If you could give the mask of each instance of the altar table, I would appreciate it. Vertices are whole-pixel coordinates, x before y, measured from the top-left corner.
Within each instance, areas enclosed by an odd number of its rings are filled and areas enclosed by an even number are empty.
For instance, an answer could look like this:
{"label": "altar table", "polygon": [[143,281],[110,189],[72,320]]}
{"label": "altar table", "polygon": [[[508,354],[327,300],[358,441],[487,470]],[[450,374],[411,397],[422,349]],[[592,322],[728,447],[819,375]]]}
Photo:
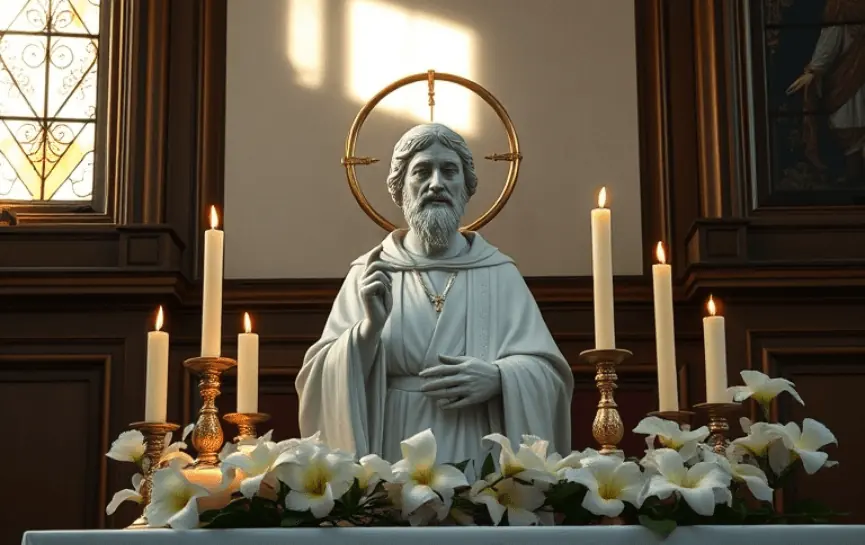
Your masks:
{"label": "altar table", "polygon": [[750,545],[865,545],[865,526],[842,525],[796,526],[702,526],[677,528],[666,540],[662,540],[646,529],[638,526],[503,528],[485,527],[387,528],[327,528],[199,530],[182,531],[156,530],[33,531],[24,534],[22,545],[284,545],[288,543],[295,545],[380,545],[384,543],[396,545],[440,545],[444,544],[489,545],[552,545],[556,544],[603,545],[633,545],[652,544],[675,545]]}

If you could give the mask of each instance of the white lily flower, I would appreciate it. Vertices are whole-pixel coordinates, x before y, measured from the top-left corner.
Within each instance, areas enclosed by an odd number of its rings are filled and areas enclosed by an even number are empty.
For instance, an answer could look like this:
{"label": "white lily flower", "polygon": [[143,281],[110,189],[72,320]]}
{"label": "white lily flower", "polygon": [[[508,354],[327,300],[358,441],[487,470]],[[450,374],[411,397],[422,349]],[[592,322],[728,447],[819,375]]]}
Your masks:
{"label": "white lily flower", "polygon": [[708,437],[710,433],[706,425],[695,430],[682,430],[677,422],[654,417],[643,418],[633,430],[634,433],[647,435],[646,441],[649,451],[653,450],[654,441],[657,437],[662,447],[679,451],[683,458],[687,461],[697,455],[697,445]]}
{"label": "white lily flower", "polygon": [[291,489],[285,500],[286,508],[297,511],[309,511],[317,518],[323,518],[331,512],[337,500],[350,489],[354,481],[354,462],[350,455],[336,450],[332,450],[322,444],[310,442],[302,442],[281,453],[273,464],[276,477]]}
{"label": "white lily flower", "polygon": [[145,452],[146,446],[144,437],[141,431],[137,430],[123,431],[112,444],[106,456],[118,461],[125,461],[140,464]]}
{"label": "white lily flower", "polygon": [[[828,460],[828,454],[818,450],[829,444],[838,444],[836,437],[824,424],[809,418],[803,420],[801,431],[796,422],[790,422],[783,427],[782,442],[790,454],[801,459],[806,473],[813,474],[821,468],[828,465],[836,465]],[[770,457],[770,463],[775,462],[771,467],[777,474],[793,460],[783,460],[779,463],[778,458]]]}
{"label": "white lily flower", "polygon": [[540,520],[535,511],[543,505],[546,498],[544,492],[537,487],[523,484],[512,478],[504,478],[492,483],[485,480],[477,481],[472,487],[469,493],[469,497],[472,502],[485,505],[494,524],[499,525],[506,512],[509,526],[523,526],[539,524]]}
{"label": "white lily flower", "polygon": [[558,480],[562,480],[565,476],[565,472],[569,469],[573,469],[581,467],[581,460],[588,457],[598,456],[599,452],[593,448],[588,448],[583,451],[574,451],[564,457],[555,452],[547,454],[549,442],[532,435],[523,435],[523,444],[545,461],[545,469],[548,474],[555,475]]}
{"label": "white lily flower", "polygon": [[645,478],[639,466],[633,462],[626,462],[617,457],[609,456],[600,456],[583,460],[583,467],[578,469],[571,469],[566,472],[566,480],[584,485],[588,489],[581,506],[596,515],[611,517],[615,517],[621,514],[625,506],[625,501],[639,508],[642,500],[640,495],[645,483]]}
{"label": "white lily flower", "polygon": [[199,523],[199,512],[198,499],[210,496],[210,491],[206,487],[190,482],[182,470],[182,464],[178,461],[173,461],[167,467],[157,470],[154,474],[151,500],[144,512],[150,526],[155,527],[169,526],[175,529],[188,529],[197,527]]}
{"label": "white lily flower", "polygon": [[138,473],[133,475],[131,480],[133,487],[132,489],[124,489],[117,492],[109,503],[106,508],[106,515],[112,515],[123,501],[132,501],[140,504],[143,500],[141,493],[141,486],[143,482],[143,476]]}
{"label": "white lily flower", "polygon": [[748,488],[756,499],[772,503],[774,491],[768,486],[768,479],[764,471],[755,465],[742,462],[746,449],[738,445],[732,444],[727,446],[724,456],[718,455],[706,444],[704,451],[703,461],[717,463],[723,470],[731,475],[733,480],[745,483]]}
{"label": "white lily flower", "polygon": [[556,475],[547,470],[546,457],[546,446],[532,440],[533,436],[524,436],[524,439],[529,438],[531,445],[521,444],[517,452],[513,450],[510,440],[502,434],[495,433],[487,435],[482,439],[497,443],[501,448],[499,459],[499,464],[501,472],[501,476],[506,478],[513,477],[526,482],[536,481],[553,484],[559,481]]}
{"label": "white lily flower", "polygon": [[[244,497],[251,498],[259,492],[263,485],[274,491],[278,488],[277,479],[273,472],[281,452],[278,445],[270,440],[270,433],[249,444],[250,448],[238,449],[231,453],[226,455],[222,462],[222,487],[226,486],[233,481],[238,470],[241,476],[240,491]],[[248,446],[245,442],[243,446]]]}
{"label": "white lily flower", "polygon": [[780,440],[785,433],[783,426],[774,423],[760,422],[751,423],[748,418],[743,417],[739,419],[743,430],[747,435],[743,437],[735,439],[732,444],[742,447],[755,456],[760,457],[766,455],[769,448],[773,443]]}
{"label": "white lily flower", "polygon": [[355,476],[358,481],[359,488],[369,493],[380,482],[393,482],[394,476],[391,464],[374,454],[370,454],[361,458],[355,466]]}
{"label": "white lily flower", "polygon": [[[402,484],[401,494],[402,516],[408,519],[412,513],[425,504],[441,502],[444,507],[439,513],[448,513],[456,487],[468,486],[465,474],[452,465],[436,465],[437,446],[431,429],[427,429],[401,442],[402,460],[393,465],[394,481]],[[440,521],[444,516],[439,516]]]}
{"label": "white lily flower", "polygon": [[795,400],[804,406],[804,402],[795,389],[795,384],[786,379],[780,378],[772,378],[761,372],[753,370],[742,370],[740,374],[746,386],[736,386],[728,388],[727,392],[731,394],[733,401],[738,402],[751,398],[758,402],[765,410],[774,398],[778,396],[781,392],[788,392]]}
{"label": "white lily flower", "polygon": [[729,489],[731,475],[721,469],[718,464],[710,462],[698,462],[689,468],[685,467],[685,462],[679,452],[671,449],[657,449],[653,456],[659,473],[652,476],[643,494],[642,501],[651,496],[664,500],[676,492],[697,514],[708,516],[714,514],[714,504],[732,500]]}

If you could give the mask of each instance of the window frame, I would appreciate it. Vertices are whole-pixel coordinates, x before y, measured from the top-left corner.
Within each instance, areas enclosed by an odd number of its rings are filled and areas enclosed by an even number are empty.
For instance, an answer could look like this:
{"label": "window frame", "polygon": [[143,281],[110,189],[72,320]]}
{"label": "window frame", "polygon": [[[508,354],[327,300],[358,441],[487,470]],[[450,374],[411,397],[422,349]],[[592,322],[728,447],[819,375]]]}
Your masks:
{"label": "window frame", "polygon": [[[136,97],[131,90],[143,83],[138,73],[143,63],[150,69],[153,49],[168,49],[159,34],[160,29],[150,29],[145,26],[158,22],[153,19],[163,17],[167,23],[167,11],[144,0],[101,0],[97,84],[97,104],[93,191],[90,201],[70,202],[0,200],[0,211],[10,211],[16,218],[18,225],[33,224],[61,225],[66,224],[123,224],[130,195],[133,183],[127,163],[130,157],[129,146],[137,146],[137,137],[129,131],[138,115]],[[162,120],[157,119],[153,123],[163,124]],[[159,102],[163,97],[154,97]]]}

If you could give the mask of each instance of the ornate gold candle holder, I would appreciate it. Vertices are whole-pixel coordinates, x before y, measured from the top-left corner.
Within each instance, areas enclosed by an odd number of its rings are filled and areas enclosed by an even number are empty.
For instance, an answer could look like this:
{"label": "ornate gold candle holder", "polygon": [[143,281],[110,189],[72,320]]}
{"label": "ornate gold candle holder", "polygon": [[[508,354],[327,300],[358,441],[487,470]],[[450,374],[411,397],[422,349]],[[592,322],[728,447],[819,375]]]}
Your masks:
{"label": "ornate gold candle holder", "polygon": [[678,423],[681,429],[688,430],[691,428],[691,420],[696,413],[691,411],[679,410],[677,411],[654,411],[647,414],[647,416],[653,417],[652,416]]}
{"label": "ornate gold candle holder", "polygon": [[270,420],[270,415],[265,413],[228,413],[222,417],[226,421],[238,427],[238,434],[233,441],[238,442],[245,439],[253,439],[257,438],[256,425]]}
{"label": "ornate gold candle holder", "polygon": [[177,424],[164,422],[136,422],[130,424],[130,428],[140,431],[143,435],[145,440],[145,451],[141,462],[143,478],[140,493],[142,497],[142,515],[127,528],[134,529],[148,528],[148,523],[143,511],[148,505],[151,498],[153,474],[158,468],[164,445],[165,437],[167,433],[176,431],[181,427]]}
{"label": "ornate gold candle holder", "polygon": [[195,467],[209,467],[218,465],[218,454],[223,444],[224,437],[215,403],[216,397],[220,395],[221,376],[224,371],[237,365],[235,360],[223,357],[197,357],[184,360],[184,366],[199,375],[199,390],[202,401],[202,405],[192,436],[192,443],[197,452]]}
{"label": "ornate gold candle holder", "polygon": [[711,445],[715,453],[720,454],[724,454],[726,449],[730,442],[728,436],[730,428],[728,422],[727,415],[740,410],[742,405],[739,403],[702,403],[694,406],[694,408],[708,413],[708,427],[710,431],[710,435],[707,440],[707,444]]}
{"label": "ornate gold candle holder", "polygon": [[622,349],[595,349],[585,351],[580,354],[580,361],[596,367],[596,384],[600,394],[600,399],[592,427],[593,435],[601,446],[600,454],[612,454],[622,452],[616,447],[624,435],[624,426],[614,400],[617,376],[615,367],[633,355],[630,351]]}

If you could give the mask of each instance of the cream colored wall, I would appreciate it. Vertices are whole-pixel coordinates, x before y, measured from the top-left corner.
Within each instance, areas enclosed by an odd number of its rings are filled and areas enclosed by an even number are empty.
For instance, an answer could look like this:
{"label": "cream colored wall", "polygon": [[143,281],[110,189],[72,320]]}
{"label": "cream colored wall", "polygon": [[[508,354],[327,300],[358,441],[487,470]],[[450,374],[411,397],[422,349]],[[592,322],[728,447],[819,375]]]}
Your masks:
{"label": "cream colored wall", "polygon": [[[525,158],[515,193],[504,211],[481,234],[514,258],[525,276],[588,275],[591,271],[589,215],[600,185],[607,185],[614,219],[614,273],[641,274],[641,238],[635,50],[634,0],[400,0],[384,2],[368,0],[228,0],[227,125],[225,178],[226,274],[228,278],[343,277],[349,262],[376,244],[385,233],[364,215],[351,197],[340,161],[348,128],[363,103],[383,86],[406,75],[433,69],[465,76],[483,85],[501,100],[515,122]],[[469,92],[443,83],[438,85],[436,119],[462,132],[475,153],[481,185],[467,212],[475,218],[495,200],[504,182],[508,164],[483,160],[482,155],[507,150],[503,127],[490,109]],[[362,184],[372,203],[395,223],[401,212],[389,201],[384,182],[393,144],[402,132],[428,115],[425,84],[418,84],[393,97],[373,112],[361,131],[358,154],[379,157],[382,163],[358,169]]]}

